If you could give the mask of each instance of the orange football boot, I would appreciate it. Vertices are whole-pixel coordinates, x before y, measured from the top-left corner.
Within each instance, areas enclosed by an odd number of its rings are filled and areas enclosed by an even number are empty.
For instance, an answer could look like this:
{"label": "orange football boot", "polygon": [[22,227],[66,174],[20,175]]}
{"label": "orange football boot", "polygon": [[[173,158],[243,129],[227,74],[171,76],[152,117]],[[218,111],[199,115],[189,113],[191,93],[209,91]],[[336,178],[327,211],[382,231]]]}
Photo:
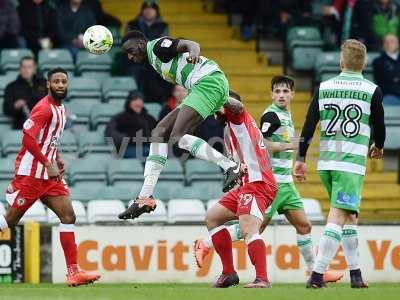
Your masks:
{"label": "orange football boot", "polygon": [[87,284],[92,283],[98,280],[101,276],[99,273],[95,272],[91,272],[80,270],[77,271],[77,272],[70,274],[67,275],[67,285],[70,287],[74,287]]}
{"label": "orange football boot", "polygon": [[211,249],[207,247],[204,243],[202,238],[198,238],[200,239],[195,240],[194,245],[194,251],[196,262],[199,268],[201,268],[203,265],[204,260],[208,254],[209,254]]}

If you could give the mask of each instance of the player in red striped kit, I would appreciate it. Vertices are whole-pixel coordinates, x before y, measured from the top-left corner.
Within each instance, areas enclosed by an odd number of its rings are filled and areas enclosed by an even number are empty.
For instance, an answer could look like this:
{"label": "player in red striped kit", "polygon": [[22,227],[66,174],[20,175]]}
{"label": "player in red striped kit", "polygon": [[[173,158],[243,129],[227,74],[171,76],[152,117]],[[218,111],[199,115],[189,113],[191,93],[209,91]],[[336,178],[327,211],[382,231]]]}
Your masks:
{"label": "player in red striped kit", "polygon": [[228,287],[239,283],[239,279],[233,265],[232,250],[232,244],[229,232],[224,224],[230,220],[238,219],[247,246],[250,259],[256,270],[256,280],[244,286],[248,288],[265,288],[270,287],[266,269],[266,248],[263,240],[259,234],[259,230],[264,218],[265,211],[272,202],[276,194],[277,184],[272,172],[266,148],[263,143],[263,137],[254,120],[244,108],[238,95],[232,92],[221,116],[226,119],[227,129],[227,135],[225,141],[228,150],[234,158],[238,159],[245,168],[240,185],[235,189],[224,195],[220,201],[207,212],[206,223],[215,249],[220,257],[223,267],[222,273],[213,287]]}
{"label": "player in red striped kit", "polygon": [[39,199],[60,218],[60,240],[65,256],[67,268],[67,284],[72,287],[96,281],[100,278],[100,274],[79,270],[77,263],[77,248],[74,231],[75,215],[69,196],[69,190],[63,178],[64,164],[60,157],[58,148],[66,120],[66,113],[62,100],[67,96],[68,77],[67,72],[60,67],[49,71],[47,80],[48,95],[39,101],[32,110],[29,119],[23,124],[23,132],[22,147],[16,159],[15,166],[15,177],[8,187],[6,193],[6,198],[10,205],[5,214],[0,216],[0,230],[15,226],[33,203]]}

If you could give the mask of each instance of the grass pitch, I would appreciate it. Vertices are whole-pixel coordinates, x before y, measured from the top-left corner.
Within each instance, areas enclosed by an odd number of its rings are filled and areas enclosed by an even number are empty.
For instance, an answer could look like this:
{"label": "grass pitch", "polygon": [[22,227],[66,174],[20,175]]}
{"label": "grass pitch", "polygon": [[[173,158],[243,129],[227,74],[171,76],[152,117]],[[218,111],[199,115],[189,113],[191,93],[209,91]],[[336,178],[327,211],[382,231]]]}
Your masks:
{"label": "grass pitch", "polygon": [[75,288],[69,288],[64,285],[54,284],[40,284],[36,285],[26,284],[0,284],[0,299],[3,300],[62,300],[66,299],[79,300],[118,300],[132,299],[137,300],[208,300],[212,299],[223,300],[256,300],[260,299],[265,300],[272,299],[287,300],[291,299],[324,300],[350,300],[354,299],[367,300],[374,300],[379,299],[386,300],[399,299],[400,291],[400,283],[373,283],[369,289],[357,290],[351,289],[348,284],[343,283],[330,285],[326,290],[309,290],[305,289],[304,284],[274,284],[272,289],[244,289],[241,285],[227,289],[213,289],[207,284],[105,284],[97,283],[97,284]]}

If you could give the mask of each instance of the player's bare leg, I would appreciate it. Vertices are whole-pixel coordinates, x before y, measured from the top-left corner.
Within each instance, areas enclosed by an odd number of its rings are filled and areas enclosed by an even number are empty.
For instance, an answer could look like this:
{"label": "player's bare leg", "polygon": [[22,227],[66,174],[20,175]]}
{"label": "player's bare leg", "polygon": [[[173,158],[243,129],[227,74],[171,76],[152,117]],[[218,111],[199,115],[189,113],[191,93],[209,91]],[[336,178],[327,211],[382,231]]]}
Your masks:
{"label": "player's bare leg", "polygon": [[[128,207],[128,209],[119,215],[119,219],[133,219],[138,217],[142,214],[152,212],[156,207],[155,202],[152,196],[154,191],[155,186],[167,160],[168,150],[169,145],[177,145],[182,149],[187,150],[192,155],[197,158],[215,163],[225,170],[226,178],[224,185],[224,191],[233,187],[233,185],[240,176],[240,164],[235,163],[213,148],[208,143],[192,134],[195,130],[203,121],[203,117],[194,109],[183,104],[181,107],[174,110],[163,119],[152,132],[152,139],[160,142],[152,142],[150,146],[150,152],[146,162],[144,175],[145,179],[143,186],[138,198]],[[164,142],[168,139],[168,143]]]}
{"label": "player's bare leg", "polygon": [[266,265],[266,249],[265,244],[262,238],[259,233],[262,222],[259,218],[251,215],[239,215],[239,222],[243,236],[248,248],[248,254],[253,265],[254,265],[256,272],[256,277],[254,281],[245,285],[244,288],[267,288],[271,287],[267,276]]}
{"label": "player's bare leg", "polygon": [[343,227],[342,236],[342,243],[343,249],[350,272],[351,286],[353,288],[368,288],[368,284],[363,280],[359,263],[358,234],[358,230],[357,226],[358,220],[357,216],[354,214],[350,214],[347,219],[346,223]]}
{"label": "player's bare leg", "polygon": [[4,215],[0,215],[0,231],[9,228],[11,228],[17,225],[19,221],[23,216],[26,210],[22,210],[17,208],[11,207],[9,207],[6,211]]}
{"label": "player's bare leg", "polygon": [[59,233],[61,245],[63,249],[67,267],[67,282],[68,286],[79,286],[97,281],[101,276],[97,273],[80,270],[77,263],[77,247],[75,240],[74,224],[76,219],[72,204],[68,196],[57,196],[55,197],[48,197],[42,200],[43,203],[57,215],[60,220],[60,235]]}
{"label": "player's bare leg", "polygon": [[[296,230],[297,236],[297,244],[299,248],[303,258],[307,266],[307,274],[310,275],[312,271],[315,261],[315,254],[311,236],[311,232],[312,226],[305,213],[304,210],[300,209],[294,210],[292,209],[285,212],[285,215],[290,224],[294,226]],[[343,278],[343,273],[339,271],[329,270],[324,273],[323,278],[323,282],[336,282]]]}
{"label": "player's bare leg", "polygon": [[237,285],[239,282],[239,278],[234,268],[232,252],[232,242],[227,228],[223,224],[237,218],[235,214],[217,202],[207,213],[206,218],[206,223],[209,234],[211,236],[214,247],[221,260],[223,267],[222,273],[212,287],[219,288],[226,288],[233,285]]}

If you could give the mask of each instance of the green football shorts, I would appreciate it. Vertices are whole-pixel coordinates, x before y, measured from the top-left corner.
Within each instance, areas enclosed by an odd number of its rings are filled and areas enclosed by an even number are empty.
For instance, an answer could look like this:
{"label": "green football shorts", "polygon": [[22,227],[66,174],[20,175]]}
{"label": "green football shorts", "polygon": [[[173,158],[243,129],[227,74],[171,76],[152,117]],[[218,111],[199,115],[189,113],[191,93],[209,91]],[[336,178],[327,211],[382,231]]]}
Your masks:
{"label": "green football shorts", "polygon": [[191,89],[188,94],[183,101],[182,104],[191,107],[195,110],[205,119],[219,110],[226,102],[228,98],[229,94],[229,84],[227,79],[222,71],[217,71],[205,76],[198,81]]}
{"label": "green football shorts", "polygon": [[332,170],[320,170],[319,173],[322,182],[329,195],[331,208],[332,207],[343,209],[359,213],[360,204],[361,200],[361,195],[363,187],[364,176],[348,172]]}
{"label": "green football shorts", "polygon": [[304,209],[302,200],[300,195],[297,189],[293,183],[278,183],[278,190],[276,195],[273,201],[271,206],[266,210],[266,216],[271,219],[275,213],[282,214],[289,210],[297,210]]}

